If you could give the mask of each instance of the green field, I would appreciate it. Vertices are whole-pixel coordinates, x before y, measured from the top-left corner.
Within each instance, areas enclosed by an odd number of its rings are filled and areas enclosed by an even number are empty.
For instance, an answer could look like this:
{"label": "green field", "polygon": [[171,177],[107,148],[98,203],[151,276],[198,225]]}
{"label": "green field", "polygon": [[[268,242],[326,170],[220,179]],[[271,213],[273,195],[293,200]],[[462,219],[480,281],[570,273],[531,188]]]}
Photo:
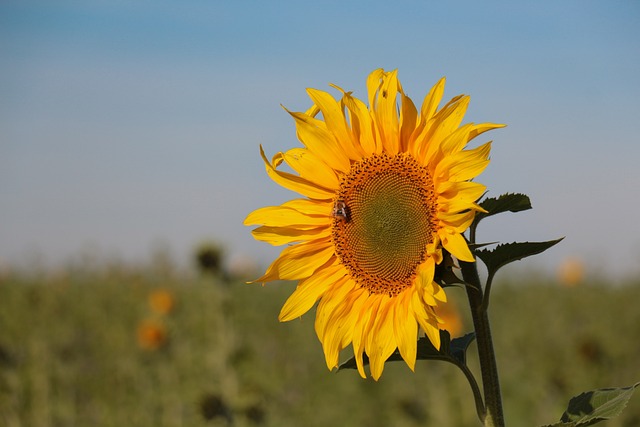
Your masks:
{"label": "green field", "polygon": [[[380,381],[362,380],[356,371],[328,372],[313,326],[313,312],[294,322],[278,324],[278,311],[295,284],[245,285],[241,279],[228,279],[176,269],[169,263],[153,263],[142,267],[108,263],[49,271],[6,273],[0,277],[0,426],[155,426],[478,426],[469,386],[453,365],[432,361],[419,361],[414,374],[402,363],[388,363]],[[502,281],[495,284],[490,310],[503,391],[507,426],[534,426],[557,421],[571,396],[586,390],[610,386],[628,386],[640,380],[640,283],[611,287],[601,283],[585,283],[575,287],[563,287],[548,279],[545,283]],[[602,426],[640,426],[640,396],[637,392],[622,416]],[[166,314],[155,312],[149,304],[150,294],[160,289],[169,291],[176,305]],[[145,322],[154,322],[166,335],[158,334],[155,349],[139,345],[139,327]],[[452,300],[464,303],[463,289],[450,289]],[[474,345],[469,352],[470,365],[477,372]]]}

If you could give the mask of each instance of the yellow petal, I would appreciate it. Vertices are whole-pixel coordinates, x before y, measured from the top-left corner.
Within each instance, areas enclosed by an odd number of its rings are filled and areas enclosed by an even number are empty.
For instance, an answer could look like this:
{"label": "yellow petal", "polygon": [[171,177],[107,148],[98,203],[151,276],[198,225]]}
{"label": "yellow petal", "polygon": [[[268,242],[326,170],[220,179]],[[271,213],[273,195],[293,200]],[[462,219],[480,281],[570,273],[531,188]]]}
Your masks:
{"label": "yellow petal", "polygon": [[372,131],[373,127],[373,124],[369,110],[363,102],[356,98],[351,97],[349,93],[345,93],[343,96],[343,101],[348,110],[351,112],[351,119],[352,131],[360,143],[360,145],[365,155],[371,155],[375,153],[379,154],[382,150],[382,146],[377,141]]}
{"label": "yellow petal", "polygon": [[400,151],[406,152],[408,149],[411,136],[415,130],[418,119],[418,115],[417,110],[412,100],[401,91],[401,102],[400,125]]}
{"label": "yellow petal", "polygon": [[432,282],[434,278],[435,272],[435,261],[433,257],[428,257],[418,268],[416,280],[416,287],[418,290],[422,290]]}
{"label": "yellow petal", "polygon": [[489,162],[488,158],[491,146],[491,142],[490,142],[471,150],[465,150],[446,157],[437,165],[434,174],[434,178],[449,181],[465,181],[474,178],[478,175],[485,169]]}
{"label": "yellow petal", "polygon": [[331,191],[318,186],[298,176],[288,173],[279,171],[276,169],[278,162],[277,158],[273,165],[267,160],[261,145],[260,147],[261,155],[265,163],[267,173],[272,180],[283,187],[301,194],[307,197],[318,199],[331,199],[334,193]]}
{"label": "yellow petal", "polygon": [[438,183],[436,190],[439,196],[448,199],[463,199],[467,201],[476,201],[486,190],[486,186],[482,184],[474,182],[462,181],[464,182],[442,182]]}
{"label": "yellow petal", "polygon": [[380,297],[374,294],[368,297],[364,302],[360,310],[360,314],[357,320],[354,328],[353,339],[354,356],[355,356],[357,367],[361,377],[366,378],[366,375],[364,370],[363,355],[365,349],[368,336],[375,320],[380,302]]}
{"label": "yellow petal", "polygon": [[[411,305],[416,319],[420,326],[423,330],[434,346],[438,349],[440,348],[440,344],[439,331],[437,327],[437,322],[434,321],[433,307],[425,306],[421,298],[417,293],[412,293]],[[434,322],[436,330],[434,330]]]}
{"label": "yellow petal", "polygon": [[338,103],[329,93],[314,89],[307,89],[307,92],[314,103],[318,106],[321,111],[328,130],[332,133],[345,154],[352,160],[357,160],[361,158],[360,154],[354,147],[351,134],[348,129],[345,117]]}
{"label": "yellow petal", "polygon": [[[474,124],[465,124],[454,131],[444,138],[440,145],[441,155],[444,157],[460,151],[465,147],[470,139],[469,134],[474,128]],[[435,160],[439,161],[440,159]]]}
{"label": "yellow petal", "polygon": [[394,332],[399,352],[411,370],[415,370],[415,364],[417,352],[418,325],[413,314],[410,310],[412,290],[410,289],[397,296],[398,300],[395,305],[394,322]]}
{"label": "yellow petal", "polygon": [[255,229],[251,232],[254,238],[259,241],[263,241],[276,246],[312,240],[329,237],[331,236],[331,227],[323,227],[307,229],[298,229],[291,227],[273,227],[263,226]]}
{"label": "yellow petal", "polygon": [[505,125],[489,123],[481,123],[479,124],[469,123],[459,128],[444,140],[441,145],[443,153],[446,155],[461,151],[467,144],[470,141],[477,136],[487,131],[499,128],[505,127]]}
{"label": "yellow petal", "polygon": [[351,97],[351,92],[347,92],[340,87],[334,84],[329,85],[342,93],[342,97],[339,102],[339,108],[346,121],[347,132],[349,133],[353,148],[357,154],[357,159],[353,160],[361,159],[368,154],[363,148],[360,136],[362,131],[366,131],[366,129],[362,129],[359,122],[360,118],[358,112],[354,112],[352,109],[355,104],[359,103],[363,105],[367,117],[369,117],[368,111],[365,105],[360,101]]}
{"label": "yellow petal", "polygon": [[383,69],[380,68],[375,70],[368,76],[366,84],[368,93],[368,101],[369,105],[372,109],[375,104],[378,91],[382,84],[382,80],[385,73]]}
{"label": "yellow petal", "polygon": [[372,330],[370,331],[366,349],[368,355],[370,360],[370,369],[371,375],[374,380],[378,380],[383,372],[385,362],[397,347],[393,327],[393,313],[394,299],[384,294],[381,298],[381,303],[376,316],[376,320]]}
{"label": "yellow petal", "polygon": [[332,216],[333,205],[333,201],[322,201],[307,199],[301,199],[294,199],[284,203],[280,206],[294,209],[304,214],[311,215],[318,215],[328,217]]}
{"label": "yellow petal", "polygon": [[334,255],[335,250],[329,238],[316,241],[304,242],[285,248],[280,255],[269,267],[263,276],[253,282],[266,282],[276,280],[296,280],[310,277],[320,267]]}
{"label": "yellow petal", "polygon": [[471,140],[477,136],[487,131],[493,130],[494,129],[506,127],[507,126],[503,124],[485,123],[481,123],[479,124],[475,124],[473,129],[472,130],[469,134],[469,140]]}
{"label": "yellow petal", "polygon": [[441,345],[440,335],[440,331],[438,323],[432,318],[428,318],[430,319],[425,320],[423,327],[426,335],[429,339],[435,348],[439,350]]}
{"label": "yellow petal", "polygon": [[474,220],[475,214],[476,213],[472,210],[464,212],[454,214],[446,212],[439,212],[438,217],[441,222],[440,227],[447,227],[454,231],[458,233],[462,233],[468,229]]}
{"label": "yellow petal", "polygon": [[320,158],[325,163],[335,170],[343,172],[348,172],[350,165],[349,159],[345,152],[326,127],[325,123],[321,121],[308,116],[303,113],[291,112],[287,110],[295,121],[298,138],[306,147]]}
{"label": "yellow petal", "polygon": [[361,288],[352,291],[346,297],[343,303],[334,309],[327,324],[322,341],[327,366],[337,367],[339,355],[340,351],[352,342],[353,332],[355,325],[359,308],[363,304],[368,292]]}
{"label": "yellow petal", "polygon": [[334,170],[320,159],[320,158],[307,149],[301,148],[295,148],[289,150],[283,154],[284,161],[303,178],[324,188],[331,189],[337,189],[339,186],[339,180]]}
{"label": "yellow petal", "polygon": [[486,189],[484,185],[473,182],[463,181],[461,182],[451,182],[439,183],[437,191],[442,191],[438,200],[438,209],[442,212],[453,214],[471,209],[477,200],[485,193]]}
{"label": "yellow petal", "polygon": [[447,297],[445,292],[443,288],[435,282],[433,280],[431,284],[432,288],[431,293],[436,299],[442,302],[447,302]]}
{"label": "yellow petal", "polygon": [[306,279],[300,281],[296,289],[286,301],[279,315],[279,321],[283,322],[292,320],[301,316],[309,310],[327,290],[332,285],[339,279],[344,277],[344,269],[340,266],[335,264],[333,265],[327,265],[318,271],[318,273]]}
{"label": "yellow petal", "polygon": [[[311,118],[315,118],[320,112],[319,108],[314,104],[308,110],[304,112],[305,115],[311,117]],[[286,110],[285,111],[289,112],[286,108],[282,107]]]}
{"label": "yellow petal", "polygon": [[443,140],[457,129],[461,122],[467,109],[469,102],[469,96],[459,96],[454,98],[441,109],[435,115],[424,138],[426,142],[420,153],[420,157],[428,164],[433,162],[434,156],[438,154]]}
{"label": "yellow petal", "polygon": [[440,103],[444,93],[446,78],[442,77],[431,89],[427,95],[426,95],[421,108],[421,121],[424,123],[428,122],[433,116],[436,111],[438,106]]}
{"label": "yellow petal", "polygon": [[303,228],[295,226],[304,226],[311,228],[321,226],[329,226],[332,220],[330,216],[312,215],[308,215],[297,210],[283,205],[284,206],[271,206],[260,208],[250,213],[244,221],[244,225],[261,225],[273,227],[289,227]]}
{"label": "yellow petal", "polygon": [[469,262],[474,262],[475,260],[468,246],[466,241],[462,235],[458,233],[448,233],[445,229],[441,229],[438,233],[442,243],[443,247],[459,260]]}
{"label": "yellow petal", "polygon": [[325,331],[330,317],[336,307],[342,304],[347,295],[354,289],[356,285],[354,281],[352,280],[344,266],[340,265],[339,271],[335,273],[337,278],[328,290],[325,297],[320,302],[318,306],[314,327],[318,338],[322,341],[324,337]]}
{"label": "yellow petal", "polygon": [[372,109],[377,120],[377,128],[381,137],[382,143],[387,153],[391,155],[397,154],[399,149],[399,125],[397,109],[397,100],[398,88],[397,69],[384,75],[382,83],[377,94],[376,103],[372,105]]}

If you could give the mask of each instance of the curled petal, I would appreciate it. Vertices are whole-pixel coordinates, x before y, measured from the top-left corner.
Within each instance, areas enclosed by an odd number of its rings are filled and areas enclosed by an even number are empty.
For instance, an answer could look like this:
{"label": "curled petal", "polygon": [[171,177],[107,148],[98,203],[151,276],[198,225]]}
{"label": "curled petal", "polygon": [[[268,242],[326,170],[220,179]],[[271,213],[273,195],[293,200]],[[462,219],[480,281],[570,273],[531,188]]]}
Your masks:
{"label": "curled petal", "polygon": [[277,170],[277,166],[281,163],[282,159],[278,157],[274,159],[273,163],[269,162],[264,153],[261,145],[260,148],[261,155],[265,163],[267,173],[272,180],[283,187],[301,194],[308,197],[316,199],[329,199],[333,197],[333,191],[321,187],[305,179],[295,175]]}
{"label": "curled petal", "polygon": [[347,172],[350,167],[350,163],[349,158],[330,132],[328,131],[324,122],[318,120],[303,113],[286,111],[295,119],[297,133],[299,140],[311,151],[336,171]]}
{"label": "curled petal", "polygon": [[336,190],[339,185],[339,180],[334,170],[325,163],[317,156],[307,149],[299,148],[295,148],[283,153],[284,161],[303,178],[324,188]]}

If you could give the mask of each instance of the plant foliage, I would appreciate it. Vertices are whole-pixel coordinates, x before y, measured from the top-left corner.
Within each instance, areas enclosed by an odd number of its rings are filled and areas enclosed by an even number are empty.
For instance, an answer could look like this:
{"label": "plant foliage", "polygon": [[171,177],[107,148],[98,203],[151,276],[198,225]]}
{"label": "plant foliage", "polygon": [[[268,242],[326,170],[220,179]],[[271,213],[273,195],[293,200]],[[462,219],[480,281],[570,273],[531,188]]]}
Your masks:
{"label": "plant foliage", "polygon": [[608,420],[619,415],[626,406],[633,393],[640,384],[640,382],[628,387],[599,389],[582,393],[572,398],[569,403],[567,410],[563,414],[559,423],[544,427],[574,427],[589,426],[597,423],[601,421]]}

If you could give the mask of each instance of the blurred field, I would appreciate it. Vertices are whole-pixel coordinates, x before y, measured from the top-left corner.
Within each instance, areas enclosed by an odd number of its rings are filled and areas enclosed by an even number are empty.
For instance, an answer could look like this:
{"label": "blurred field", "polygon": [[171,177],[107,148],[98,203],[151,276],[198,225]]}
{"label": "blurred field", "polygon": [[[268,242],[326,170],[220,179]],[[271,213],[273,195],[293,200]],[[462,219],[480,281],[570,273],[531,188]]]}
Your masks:
{"label": "blurred field", "polygon": [[[154,262],[142,267],[111,264],[69,267],[55,272],[8,273],[0,278],[0,426],[167,426],[478,426],[468,385],[454,366],[437,362],[418,362],[415,374],[402,363],[388,364],[380,381],[362,380],[355,371],[329,372],[313,329],[313,313],[291,323],[278,324],[277,313],[295,284],[283,283],[264,287],[242,284],[242,280],[178,270],[168,262]],[[593,388],[630,385],[640,380],[640,283],[611,287],[592,282],[565,288],[554,282],[530,283],[497,282],[490,306],[508,426],[534,426],[558,420],[571,396]],[[640,426],[640,396],[637,391],[624,415],[604,426]],[[463,289],[450,290],[453,302],[464,303]],[[474,345],[469,352],[470,364],[477,373]]]}

